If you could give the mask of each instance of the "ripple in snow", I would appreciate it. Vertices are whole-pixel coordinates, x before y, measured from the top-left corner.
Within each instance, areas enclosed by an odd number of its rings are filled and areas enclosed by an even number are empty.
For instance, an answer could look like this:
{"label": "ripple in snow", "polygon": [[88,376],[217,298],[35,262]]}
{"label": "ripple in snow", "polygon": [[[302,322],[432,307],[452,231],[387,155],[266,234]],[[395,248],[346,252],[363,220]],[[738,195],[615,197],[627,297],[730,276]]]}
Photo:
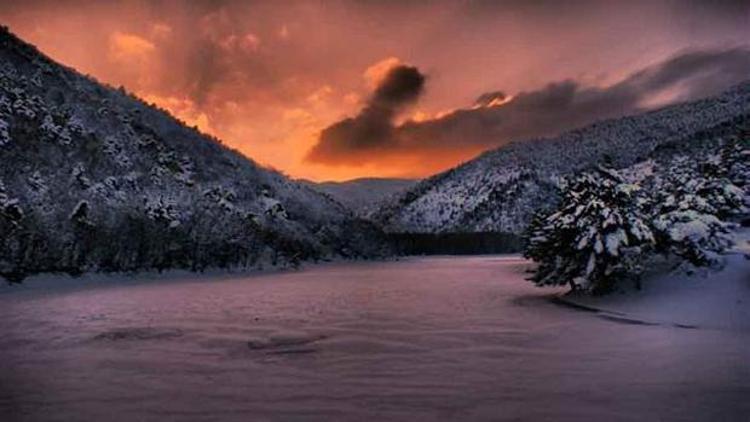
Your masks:
{"label": "ripple in snow", "polygon": [[110,330],[99,334],[94,337],[95,340],[119,341],[138,340],[159,340],[180,337],[184,334],[182,330],[174,328],[135,327],[130,328],[126,328]]}
{"label": "ripple in snow", "polygon": [[[307,345],[326,338],[324,335],[300,332],[284,332],[270,335],[270,336],[263,338],[250,339],[247,343],[248,348],[252,350],[269,350],[289,348],[300,346]],[[307,352],[313,351],[309,349],[303,349]],[[286,353],[294,353],[287,350]]]}

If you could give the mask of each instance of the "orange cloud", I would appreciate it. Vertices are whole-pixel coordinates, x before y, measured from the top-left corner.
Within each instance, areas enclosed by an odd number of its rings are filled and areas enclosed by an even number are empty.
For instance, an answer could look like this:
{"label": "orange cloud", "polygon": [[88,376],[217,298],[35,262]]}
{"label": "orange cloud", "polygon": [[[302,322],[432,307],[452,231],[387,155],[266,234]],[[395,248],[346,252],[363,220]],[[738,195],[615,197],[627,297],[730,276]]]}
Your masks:
{"label": "orange cloud", "polygon": [[[92,1],[44,1],[0,1],[0,22],[56,60],[114,86],[121,86],[168,110],[182,120],[216,136],[258,162],[266,163],[297,177],[332,179],[368,176],[423,176],[467,158],[494,144],[461,143],[452,149],[419,148],[415,133],[432,120],[450,119],[452,115],[506,113],[517,100],[493,98],[471,111],[474,96],[497,86],[513,93],[536,90],[550,81],[559,81],[579,74],[582,81],[600,74],[602,79],[585,85],[608,86],[650,63],[657,63],[675,51],[695,45],[724,45],[747,44],[746,6],[718,16],[708,14],[712,6],[689,7],[671,2],[626,2],[556,6],[554,1],[537,6],[494,5],[484,2],[416,2],[405,5],[380,2],[254,2],[238,0],[180,2]],[[360,111],[388,71],[403,62],[417,62],[433,75],[429,87],[413,115],[407,107],[393,122],[407,125],[404,148],[370,154],[349,163],[312,163],[304,160],[305,153],[313,147],[321,130]],[[645,105],[672,101],[674,96],[647,98]],[[481,130],[464,140],[494,137],[491,131]],[[427,138],[449,140],[444,129]]]}
{"label": "orange cloud", "polygon": [[163,39],[169,38],[172,34],[173,30],[171,26],[164,23],[155,23],[151,25],[151,37],[158,40]]}
{"label": "orange cloud", "polygon": [[429,114],[420,110],[416,110],[410,117],[405,120],[410,120],[414,122],[421,122],[429,120],[433,117],[429,115]]}
{"label": "orange cloud", "polygon": [[334,92],[333,88],[329,85],[325,85],[315,91],[306,98],[308,102],[314,105],[318,105],[329,100],[330,97]]}
{"label": "orange cloud", "polygon": [[254,34],[248,33],[240,37],[239,35],[233,34],[227,36],[220,40],[218,43],[220,47],[229,52],[238,51],[249,53],[258,51],[261,44],[260,38]]}
{"label": "orange cloud", "polygon": [[156,46],[148,40],[136,35],[120,32],[114,32],[109,39],[109,48],[108,53],[110,60],[117,62],[125,62],[136,61],[141,62],[147,60],[150,55],[156,50]]}
{"label": "orange cloud", "polygon": [[152,103],[159,107],[168,111],[174,116],[186,123],[189,126],[194,126],[203,132],[216,136],[221,136],[211,124],[210,118],[206,113],[199,110],[194,103],[194,102],[187,98],[181,98],[170,96],[161,96],[154,94],[140,94],[141,98],[148,103]]}
{"label": "orange cloud", "polygon": [[361,98],[359,94],[352,92],[351,92],[344,95],[343,100],[346,104],[354,106],[359,104],[361,102]]}

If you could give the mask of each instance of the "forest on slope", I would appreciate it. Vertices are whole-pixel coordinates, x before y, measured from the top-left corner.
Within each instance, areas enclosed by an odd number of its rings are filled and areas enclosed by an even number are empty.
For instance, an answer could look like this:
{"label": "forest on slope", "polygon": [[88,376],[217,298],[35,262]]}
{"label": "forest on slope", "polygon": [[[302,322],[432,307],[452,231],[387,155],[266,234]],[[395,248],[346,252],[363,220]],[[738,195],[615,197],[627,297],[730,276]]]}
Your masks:
{"label": "forest on slope", "polygon": [[528,225],[537,209],[554,207],[559,199],[560,182],[566,177],[605,163],[616,169],[626,168],[651,157],[665,157],[681,152],[690,153],[696,144],[721,142],[722,136],[746,132],[750,118],[750,82],[744,82],[717,96],[675,105],[636,115],[602,121],[550,138],[519,141],[486,153],[462,165],[424,180],[414,187],[382,204],[372,217],[388,233],[484,233],[488,232],[521,234]]}
{"label": "forest on slope", "polygon": [[[0,234],[0,276],[16,281],[39,272],[133,271],[179,269],[199,271],[209,268],[257,269],[272,266],[295,266],[306,260],[380,257],[391,254],[518,252],[524,247],[520,237],[537,211],[556,207],[565,179],[603,164],[622,171],[648,160],[667,161],[680,154],[696,159],[722,146],[729,137],[746,137],[750,121],[750,83],[741,84],[715,97],[671,106],[637,115],[603,121],[551,138],[512,143],[408,188],[412,181],[382,184],[375,196],[387,199],[373,212],[369,194],[366,206],[347,204],[340,198],[260,166],[235,151],[121,89],[111,88],[54,62],[4,28],[0,32]],[[372,180],[334,187],[343,196],[352,188],[372,188]],[[368,214],[373,222],[359,218]]]}
{"label": "forest on slope", "polygon": [[328,197],[257,164],[206,135],[120,89],[114,89],[51,60],[4,28],[0,29],[0,225],[0,275],[15,282],[38,272],[133,271],[173,269],[239,268],[244,269],[294,265],[306,260],[372,257],[391,253],[388,244],[377,227],[354,216],[347,208]]}
{"label": "forest on slope", "polygon": [[301,180],[299,181],[310,186],[317,190],[327,194],[353,211],[357,215],[365,218],[370,214],[376,210],[378,205],[391,197],[400,193],[414,186],[419,181],[412,179],[388,178],[359,178],[340,182],[331,181],[325,182],[316,182]]}

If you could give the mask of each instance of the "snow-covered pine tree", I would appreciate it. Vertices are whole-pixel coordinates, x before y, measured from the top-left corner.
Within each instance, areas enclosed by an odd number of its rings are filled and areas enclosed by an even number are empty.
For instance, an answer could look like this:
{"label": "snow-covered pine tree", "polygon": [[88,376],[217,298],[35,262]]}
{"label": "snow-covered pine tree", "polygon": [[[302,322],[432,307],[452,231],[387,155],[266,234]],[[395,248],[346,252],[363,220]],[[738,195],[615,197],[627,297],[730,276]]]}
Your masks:
{"label": "snow-covered pine tree", "polygon": [[726,176],[730,178],[732,182],[738,185],[744,185],[750,183],[750,132],[731,139],[723,146],[720,152],[721,161],[726,171]]}
{"label": "snow-covered pine tree", "polygon": [[144,197],[144,207],[147,217],[151,220],[165,225],[171,228],[175,228],[181,225],[180,214],[177,208],[177,201],[162,196]]}
{"label": "snow-covered pine tree", "polygon": [[[706,161],[694,169],[687,166],[687,170],[698,174],[705,180],[703,188],[710,203],[715,207],[720,217],[729,218],[745,211],[744,207],[748,205],[748,195],[750,195],[750,138],[737,138],[728,140],[715,154],[709,154]],[[724,192],[725,188],[730,191]]]}
{"label": "snow-covered pine tree", "polygon": [[745,223],[750,223],[750,192],[750,131],[745,131],[736,138],[731,140],[723,147],[720,153],[722,168],[727,170],[724,176],[736,186],[742,190],[744,194],[744,209],[737,210],[734,215],[744,218]]}
{"label": "snow-covered pine tree", "polygon": [[11,138],[9,130],[9,124],[1,117],[3,117],[0,113],[0,147],[11,144]]}
{"label": "snow-covered pine tree", "polygon": [[565,184],[558,208],[548,215],[537,215],[529,229],[525,255],[539,264],[530,280],[539,285],[570,285],[573,290],[583,290],[596,294],[606,293],[614,288],[618,282],[625,279],[637,277],[640,272],[641,255],[653,245],[654,238],[640,209],[640,191],[637,185],[627,183],[615,170],[599,167],[594,171],[583,174]]}
{"label": "snow-covered pine tree", "polygon": [[[7,193],[5,186],[1,180],[0,183],[0,218],[11,225],[15,226],[22,219],[24,214],[22,208],[20,207],[18,199],[12,198]],[[1,230],[0,234],[5,234]]]}
{"label": "snow-covered pine tree", "polygon": [[721,262],[720,255],[725,249],[732,245],[730,219],[747,211],[745,203],[747,194],[729,179],[728,166],[722,160],[722,153],[710,156],[704,164],[696,165],[689,157],[679,157],[664,165],[658,172],[653,184],[652,215],[652,224],[660,251],[674,254],[697,266],[715,265]]}
{"label": "snow-covered pine tree", "polygon": [[727,176],[732,183],[740,188],[744,191],[744,196],[745,208],[738,216],[743,226],[750,227],[750,131],[746,130],[728,144],[722,151],[722,159],[728,171]]}

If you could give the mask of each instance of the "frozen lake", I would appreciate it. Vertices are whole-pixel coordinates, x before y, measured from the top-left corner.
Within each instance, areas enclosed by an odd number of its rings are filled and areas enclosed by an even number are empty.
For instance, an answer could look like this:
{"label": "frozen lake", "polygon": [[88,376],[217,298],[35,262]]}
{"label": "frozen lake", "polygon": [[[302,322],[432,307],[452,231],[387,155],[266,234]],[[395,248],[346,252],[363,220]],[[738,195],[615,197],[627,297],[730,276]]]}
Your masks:
{"label": "frozen lake", "polygon": [[415,258],[399,262],[329,265],[288,273],[198,279],[93,283],[83,281],[33,282],[21,287],[0,287],[0,421],[29,420],[238,420],[476,420],[737,421],[750,419],[750,332],[627,324],[551,303],[547,298],[553,291],[536,289],[523,279],[524,260],[510,257]]}

